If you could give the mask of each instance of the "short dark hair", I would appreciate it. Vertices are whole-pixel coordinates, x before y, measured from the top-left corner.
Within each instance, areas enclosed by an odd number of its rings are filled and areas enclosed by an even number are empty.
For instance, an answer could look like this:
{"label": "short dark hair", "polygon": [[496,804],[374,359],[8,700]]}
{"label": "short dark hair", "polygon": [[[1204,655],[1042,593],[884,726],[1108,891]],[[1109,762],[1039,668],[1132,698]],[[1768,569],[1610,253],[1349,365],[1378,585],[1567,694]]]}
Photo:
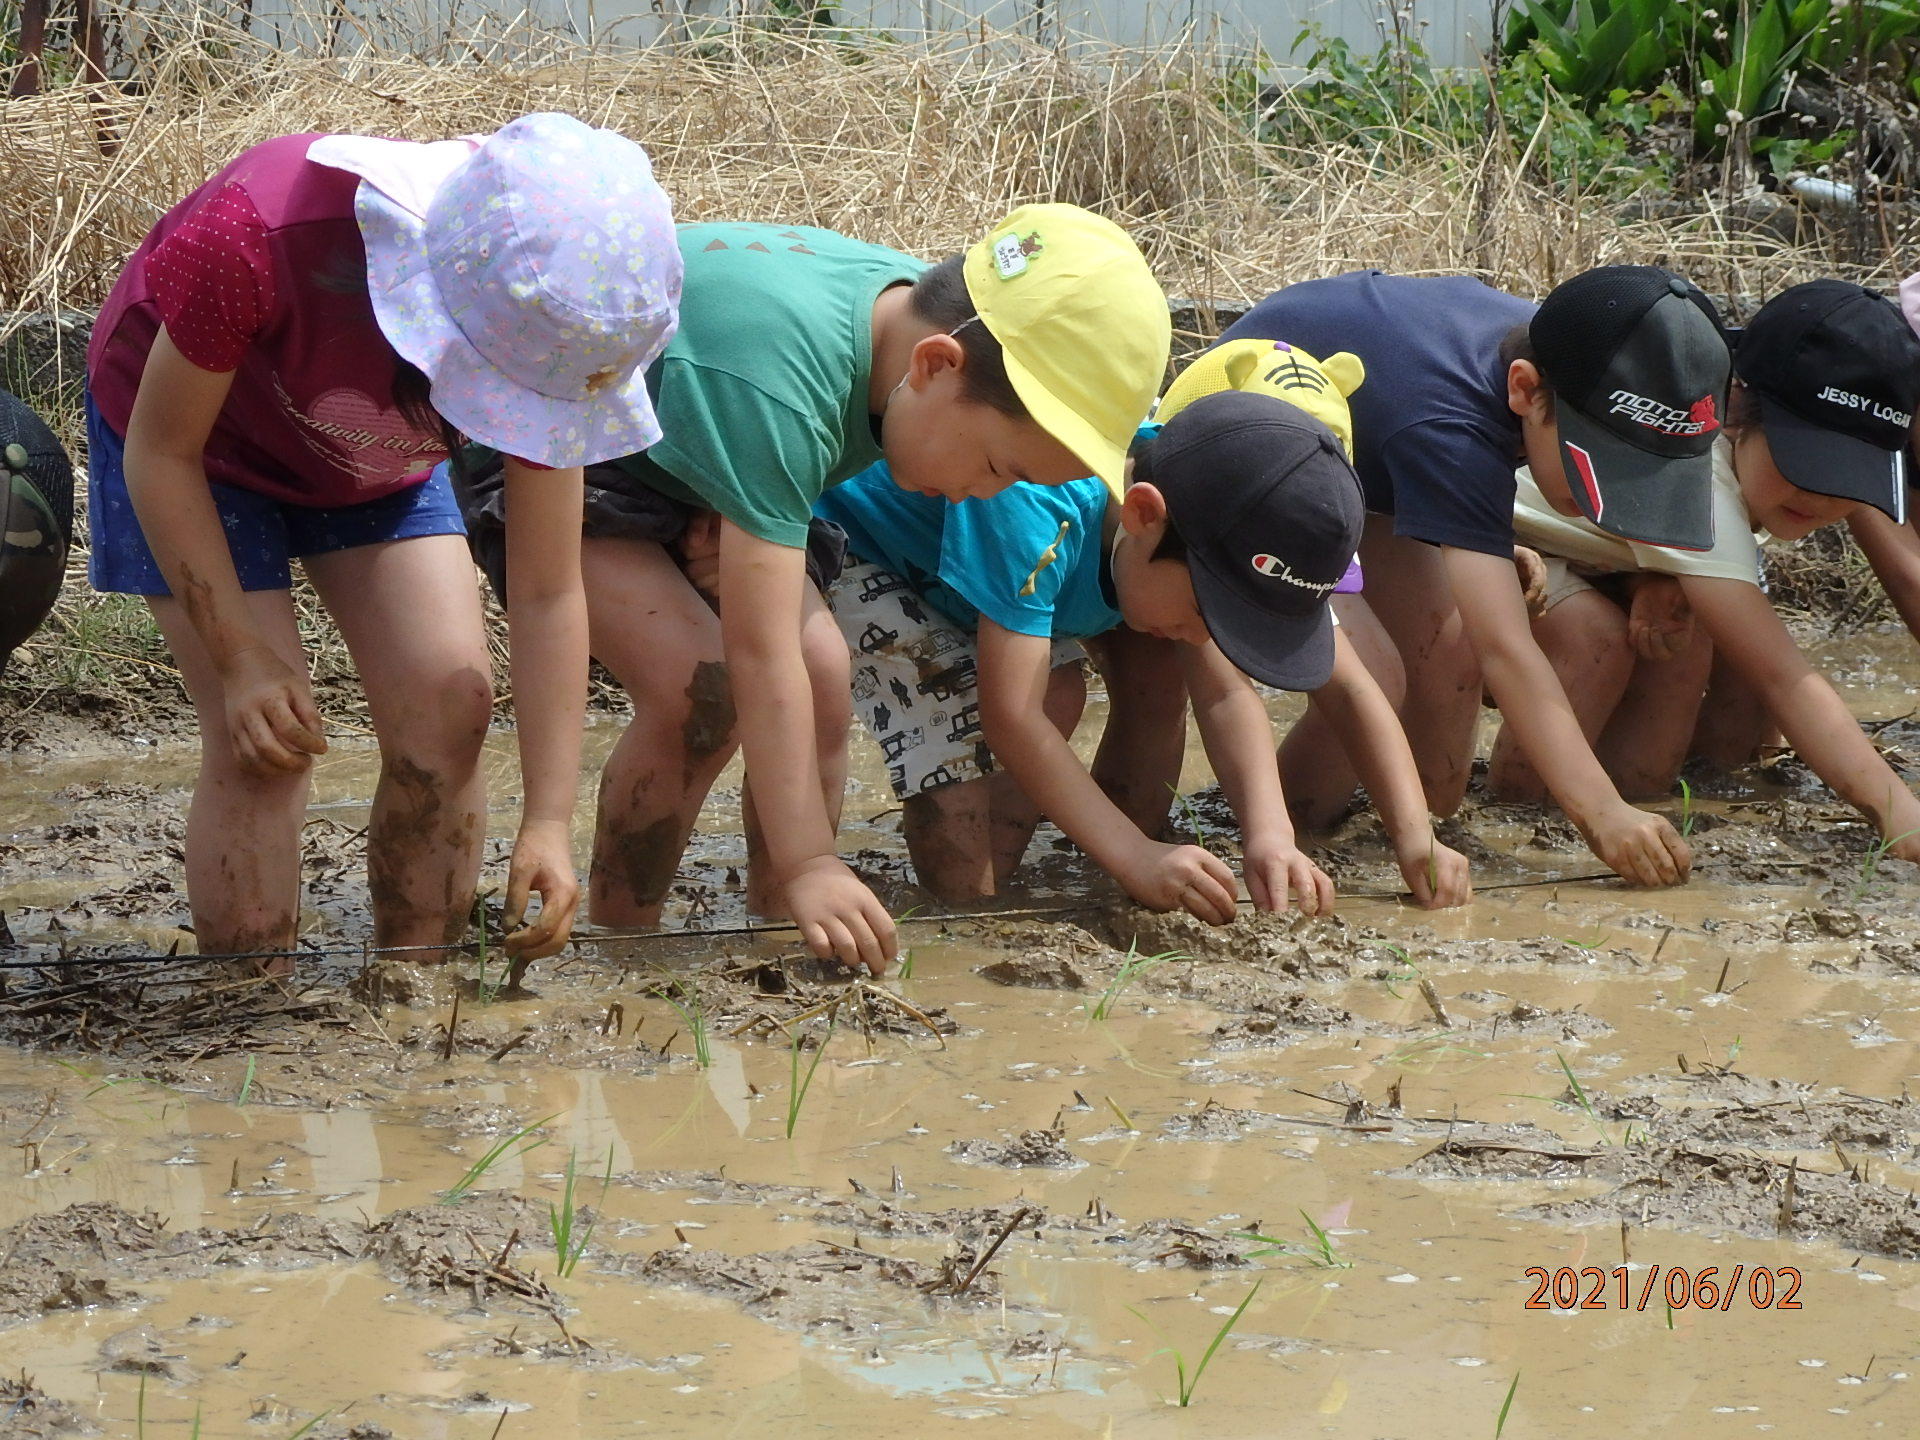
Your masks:
{"label": "short dark hair", "polygon": [[1001,344],[979,319],[977,307],[965,284],[964,255],[954,254],[928,268],[913,284],[908,301],[915,316],[950,333],[962,346],[966,359],[962,372],[964,398],[1021,421],[1031,416],[1008,376]]}
{"label": "short dark hair", "polygon": [[1723,426],[1728,429],[1763,429],[1763,414],[1758,394],[1737,379],[1730,388],[1728,399],[1728,412]]}

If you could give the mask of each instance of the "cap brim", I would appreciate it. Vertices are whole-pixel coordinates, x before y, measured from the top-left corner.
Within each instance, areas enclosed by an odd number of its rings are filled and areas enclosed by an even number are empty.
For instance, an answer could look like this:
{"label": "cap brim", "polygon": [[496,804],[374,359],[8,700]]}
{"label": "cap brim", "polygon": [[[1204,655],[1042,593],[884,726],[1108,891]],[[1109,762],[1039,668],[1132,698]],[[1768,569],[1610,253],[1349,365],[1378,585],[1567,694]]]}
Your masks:
{"label": "cap brim", "polygon": [[1116,499],[1124,497],[1127,440],[1116,441],[1104,436],[1065,402],[1058,398],[1008,349],[1003,347],[1002,357],[1009,380],[1035,423],[1075,455],[1091,474],[1102,480]]}
{"label": "cap brim", "polygon": [[1566,478],[1580,511],[1599,528],[1625,539],[1662,547],[1693,551],[1708,551],[1714,544],[1711,450],[1696,456],[1668,457],[1640,450],[1562,402],[1557,408],[1560,452]]}
{"label": "cap brim", "polygon": [[1335,642],[1331,608],[1323,601],[1310,615],[1298,616],[1281,615],[1252,603],[1218,579],[1200,558],[1189,552],[1189,566],[1196,602],[1214,642],[1234,665],[1256,681],[1280,689],[1298,692],[1317,690],[1328,681],[1334,664]]}
{"label": "cap brim", "polygon": [[[435,410],[471,440],[511,456],[555,468],[592,464],[637,453],[655,445],[662,433],[645,382],[645,372],[658,350],[616,390],[581,400],[560,399],[532,390],[503,374],[469,341],[444,303],[427,264],[423,220],[363,182],[356,208],[366,246],[370,297],[380,331],[399,353],[429,376]],[[674,331],[671,321],[662,329],[661,350]]]}
{"label": "cap brim", "polygon": [[1807,492],[1869,504],[1900,524],[1906,521],[1907,478],[1904,448],[1890,451],[1865,440],[1811,424],[1763,394],[1759,396],[1765,436],[1777,468],[1792,485]]}

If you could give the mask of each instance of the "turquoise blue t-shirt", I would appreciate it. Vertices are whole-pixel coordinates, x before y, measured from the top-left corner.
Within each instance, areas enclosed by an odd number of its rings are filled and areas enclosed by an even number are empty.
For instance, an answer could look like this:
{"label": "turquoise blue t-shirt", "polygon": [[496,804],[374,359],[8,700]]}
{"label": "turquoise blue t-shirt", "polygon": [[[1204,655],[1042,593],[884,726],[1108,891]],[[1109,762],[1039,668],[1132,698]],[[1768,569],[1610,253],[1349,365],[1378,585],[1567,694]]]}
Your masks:
{"label": "turquoise blue t-shirt", "polygon": [[814,513],[846,529],[852,555],[902,575],[932,605],[957,624],[972,630],[983,614],[1010,631],[1033,636],[1083,638],[1103,633],[1124,623],[1114,600],[1102,537],[1109,490],[1093,476],[1051,487],[1018,482],[996,496],[952,502],[897,487],[884,461],[823,492]]}

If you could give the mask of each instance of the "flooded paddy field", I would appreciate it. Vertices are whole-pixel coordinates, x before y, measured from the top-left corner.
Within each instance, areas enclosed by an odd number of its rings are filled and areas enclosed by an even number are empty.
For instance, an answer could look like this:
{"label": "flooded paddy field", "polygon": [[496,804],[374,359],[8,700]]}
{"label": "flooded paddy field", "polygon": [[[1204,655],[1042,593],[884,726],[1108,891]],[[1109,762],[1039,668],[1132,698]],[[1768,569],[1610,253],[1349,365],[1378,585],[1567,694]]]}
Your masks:
{"label": "flooded paddy field", "polygon": [[[912,886],[886,788],[869,767],[849,801],[848,849],[908,921],[906,973],[867,985],[801,956],[790,933],[727,934],[745,924],[737,816],[722,796],[685,867],[663,938],[588,942],[510,986],[497,954],[434,971],[365,963],[361,842],[374,756],[348,740],[320,762],[307,843],[312,957],[286,990],[167,955],[187,915],[178,854],[193,757],[163,736],[153,745],[20,756],[0,774],[0,1238],[0,1437],[441,1437],[841,1435],[1488,1437],[1705,1436],[1920,1433],[1920,1105],[1920,883],[1794,767],[1696,784],[1688,815],[1699,870],[1686,890],[1652,895],[1605,880],[1569,825],[1545,811],[1476,803],[1442,835],[1476,861],[1476,904],[1437,914],[1402,906],[1387,850],[1363,817],[1322,851],[1344,894],[1336,919],[1247,916],[1224,930],[1135,910],[1045,833],[1006,914],[942,919]],[[1920,771],[1911,674],[1865,646],[1825,656],[1905,773]],[[1230,853],[1232,825],[1203,792],[1189,819]],[[508,736],[493,787],[503,839],[515,808]]]}

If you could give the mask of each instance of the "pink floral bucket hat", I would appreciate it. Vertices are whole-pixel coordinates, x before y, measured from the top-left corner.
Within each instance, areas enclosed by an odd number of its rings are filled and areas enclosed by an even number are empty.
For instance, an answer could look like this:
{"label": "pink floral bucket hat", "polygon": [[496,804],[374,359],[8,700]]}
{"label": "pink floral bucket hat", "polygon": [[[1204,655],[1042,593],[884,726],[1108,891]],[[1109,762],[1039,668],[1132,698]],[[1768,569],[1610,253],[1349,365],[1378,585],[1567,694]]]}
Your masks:
{"label": "pink floral bucket hat", "polygon": [[593,463],[646,450],[661,436],[643,374],[675,334],[683,269],[669,202],[639,144],[561,113],[540,113],[518,118],[490,136],[427,144],[354,136],[326,136],[309,147],[308,159],[361,176],[355,211],[367,254],[370,293],[377,323],[398,352],[428,375],[434,408],[473,441],[554,468]]}

